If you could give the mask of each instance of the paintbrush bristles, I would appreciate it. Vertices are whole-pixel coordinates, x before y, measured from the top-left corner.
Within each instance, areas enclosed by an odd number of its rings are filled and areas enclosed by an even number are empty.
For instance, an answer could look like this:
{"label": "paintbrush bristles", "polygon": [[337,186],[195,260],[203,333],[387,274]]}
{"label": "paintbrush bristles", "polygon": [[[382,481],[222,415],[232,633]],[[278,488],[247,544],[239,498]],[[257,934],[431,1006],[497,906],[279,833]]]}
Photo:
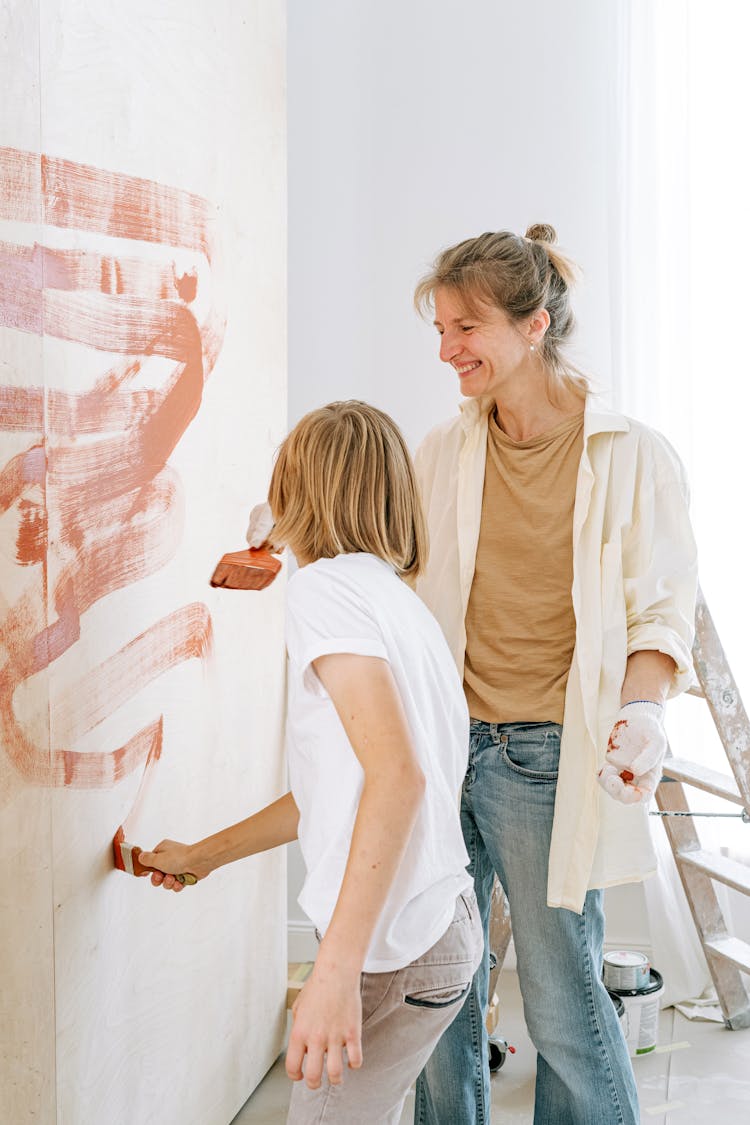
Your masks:
{"label": "paintbrush bristles", "polygon": [[226,554],[221,559],[212,576],[210,584],[214,587],[221,587],[229,589],[254,590],[264,589],[272,582],[281,568],[281,563],[270,552],[263,548],[244,550]]}
{"label": "paintbrush bristles", "polygon": [[113,845],[115,867],[129,874],[139,877],[151,874],[152,869],[145,867],[139,859],[142,849],[116,836]]}

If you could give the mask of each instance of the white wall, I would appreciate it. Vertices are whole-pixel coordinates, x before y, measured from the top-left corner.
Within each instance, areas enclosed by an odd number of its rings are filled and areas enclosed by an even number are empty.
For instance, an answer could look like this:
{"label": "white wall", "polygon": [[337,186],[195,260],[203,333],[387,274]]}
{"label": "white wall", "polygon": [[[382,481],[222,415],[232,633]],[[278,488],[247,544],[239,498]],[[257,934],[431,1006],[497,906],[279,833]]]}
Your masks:
{"label": "white wall", "polygon": [[[584,271],[577,301],[579,362],[606,385],[610,374],[608,215],[612,190],[608,158],[613,130],[620,2],[539,0],[526,4],[479,0],[318,0],[288,0],[289,245],[289,418],[292,425],[307,410],[336,398],[362,397],[392,413],[413,445],[435,423],[454,412],[458,398],[454,377],[438,360],[435,330],[419,321],[410,306],[414,283],[440,248],[483,231],[508,228],[522,233],[531,221],[549,221]],[[610,932],[615,941],[647,941],[641,888],[627,888],[609,895]],[[303,951],[296,938],[305,922],[295,900],[302,876],[299,856],[290,854],[290,956]]]}
{"label": "white wall", "polygon": [[414,283],[439,249],[464,237],[505,227],[522,232],[531,221],[550,221],[585,271],[578,302],[583,355],[588,367],[606,379],[609,366],[607,220],[607,163],[618,4],[573,0],[563,5],[547,0],[526,5],[484,0],[387,0],[359,2],[289,0],[290,422],[311,407],[333,398],[361,396],[394,413],[410,440],[417,441],[433,423],[454,411],[457,395],[453,379],[438,364],[433,329],[420,325],[410,307]]}

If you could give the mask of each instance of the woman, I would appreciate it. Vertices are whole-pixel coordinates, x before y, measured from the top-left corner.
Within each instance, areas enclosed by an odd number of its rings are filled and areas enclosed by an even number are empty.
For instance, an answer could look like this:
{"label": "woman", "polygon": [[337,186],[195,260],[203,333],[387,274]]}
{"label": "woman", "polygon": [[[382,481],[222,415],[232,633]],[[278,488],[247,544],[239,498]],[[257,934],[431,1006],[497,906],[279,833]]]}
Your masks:
{"label": "woman", "polygon": [[433,307],[442,360],[454,368],[465,400],[457,417],[429,434],[415,459],[431,540],[430,560],[416,588],[441,623],[462,676],[471,717],[469,766],[462,793],[462,823],[485,930],[485,955],[461,1013],[443,1037],[418,1081],[415,1120],[420,1125],[483,1123],[491,1118],[485,1023],[489,961],[487,926],[495,873],[508,894],[526,1022],[538,1052],[535,1125],[634,1125],[640,1120],[634,1078],[614,1007],[601,982],[604,886],[641,879],[656,868],[648,830],[647,801],[657,782],[666,742],[662,725],[663,703],[690,684],[696,562],[681,464],[662,436],[597,404],[585,379],[566,360],[562,349],[573,328],[570,263],[554,248],[555,231],[534,225],[523,238],[506,231],[470,239],[443,252],[415,292],[418,308]]}

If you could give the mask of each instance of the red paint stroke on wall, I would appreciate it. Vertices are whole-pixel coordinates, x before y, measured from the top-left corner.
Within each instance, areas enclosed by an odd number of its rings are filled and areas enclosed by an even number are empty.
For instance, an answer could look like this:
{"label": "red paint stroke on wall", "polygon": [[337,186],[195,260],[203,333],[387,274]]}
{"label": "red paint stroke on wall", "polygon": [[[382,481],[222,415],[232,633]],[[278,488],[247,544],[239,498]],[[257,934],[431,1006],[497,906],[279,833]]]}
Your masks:
{"label": "red paint stroke on wall", "polygon": [[[76,752],[74,742],[114,713],[147,684],[184,661],[204,658],[211,650],[212,630],[207,606],[193,602],[158,621],[91,670],[52,704],[52,733],[60,748],[40,744],[16,716],[16,693],[23,683],[51,666],[80,641],[82,616],[102,598],[158,571],[173,556],[180,539],[182,510],[180,483],[167,460],[200,407],[204,382],[213,368],[223,340],[224,317],[216,296],[216,249],[212,237],[214,211],[203,198],[163,184],[29,152],[0,147],[0,218],[22,224],[28,243],[0,242],[0,326],[73,343],[105,358],[100,375],[87,388],[0,385],[0,431],[28,436],[26,445],[0,468],[0,515],[16,516],[14,563],[32,576],[0,624],[0,740],[15,769],[26,782],[42,786],[107,787],[162,753],[163,721],[161,714],[115,749],[99,752]],[[95,249],[44,245],[44,234],[51,228],[95,236]],[[132,386],[155,357],[166,366],[158,387]],[[208,280],[210,293],[200,322],[195,310]],[[179,252],[181,269],[168,257],[171,248]],[[105,239],[126,240],[113,251]],[[143,252],[146,245],[159,247],[159,254]]]}

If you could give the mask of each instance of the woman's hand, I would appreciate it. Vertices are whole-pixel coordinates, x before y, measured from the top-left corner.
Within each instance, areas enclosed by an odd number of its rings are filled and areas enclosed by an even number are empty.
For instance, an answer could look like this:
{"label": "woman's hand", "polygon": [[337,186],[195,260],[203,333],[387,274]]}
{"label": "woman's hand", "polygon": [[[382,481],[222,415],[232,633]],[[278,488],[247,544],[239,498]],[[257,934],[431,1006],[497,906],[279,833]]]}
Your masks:
{"label": "woman's hand", "polygon": [[621,708],[610,735],[604,764],[598,775],[599,784],[615,799],[627,805],[649,800],[653,795],[661,777],[663,761],[667,746],[667,739],[662,724],[663,708],[661,704],[651,701],[635,701]]}
{"label": "woman's hand", "polygon": [[151,878],[152,885],[177,892],[183,890],[183,885],[175,876],[189,872],[198,879],[205,878],[211,869],[197,859],[191,846],[170,840],[162,840],[152,852],[140,851],[139,860],[143,866],[154,868]]}
{"label": "woman's hand", "polygon": [[[325,1064],[331,1085],[339,1085],[343,1080],[343,1049],[346,1049],[349,1067],[356,1069],[362,1066],[360,977],[358,973],[345,973],[340,970],[318,971],[318,965],[303,988],[293,1006],[293,1024],[286,1056],[286,1071],[291,1080],[298,1081],[304,1079],[309,1089],[318,1089],[321,1083]],[[304,1074],[302,1066],[306,1054]]]}

